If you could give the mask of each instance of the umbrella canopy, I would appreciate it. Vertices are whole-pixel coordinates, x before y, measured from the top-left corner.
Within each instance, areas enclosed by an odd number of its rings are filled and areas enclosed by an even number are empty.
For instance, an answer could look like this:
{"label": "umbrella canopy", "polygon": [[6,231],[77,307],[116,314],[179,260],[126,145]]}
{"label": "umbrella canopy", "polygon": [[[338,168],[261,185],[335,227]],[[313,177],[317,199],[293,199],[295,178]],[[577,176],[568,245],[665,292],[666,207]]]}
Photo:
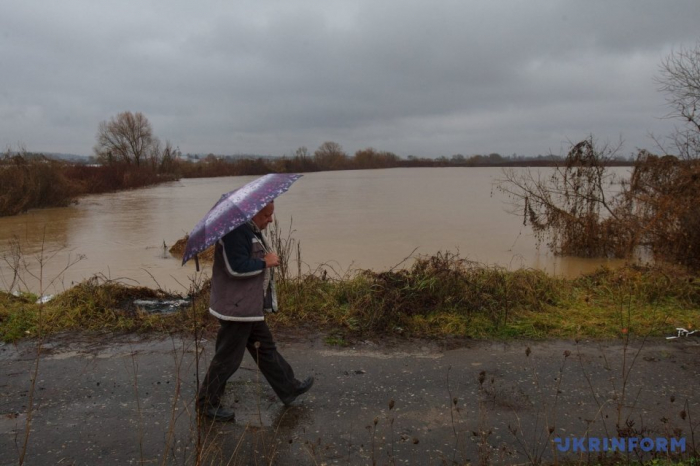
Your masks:
{"label": "umbrella canopy", "polygon": [[189,235],[183,257],[183,265],[190,259],[206,249],[235,228],[251,220],[253,216],[277,197],[288,190],[293,183],[303,175],[297,174],[268,174],[222,196],[206,215],[199,221]]}

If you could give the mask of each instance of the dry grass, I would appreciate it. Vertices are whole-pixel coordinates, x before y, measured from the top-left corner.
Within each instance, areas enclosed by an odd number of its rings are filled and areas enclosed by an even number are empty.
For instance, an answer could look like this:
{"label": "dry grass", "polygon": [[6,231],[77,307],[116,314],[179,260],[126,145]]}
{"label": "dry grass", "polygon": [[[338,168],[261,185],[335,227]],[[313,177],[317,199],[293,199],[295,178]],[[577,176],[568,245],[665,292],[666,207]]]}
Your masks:
{"label": "dry grass", "polygon": [[[555,278],[534,270],[511,271],[472,263],[450,253],[440,253],[433,256],[417,258],[412,267],[404,270],[377,272],[366,270],[332,280],[322,273],[285,279],[279,286],[281,312],[269,317],[271,325],[290,328],[308,325],[348,338],[393,335],[404,337],[541,338],[619,338],[629,331],[639,335],[671,335],[676,327],[693,328],[700,326],[700,282],[695,275],[670,267],[625,267],[617,270],[603,269],[574,280]],[[195,308],[168,315],[146,313],[133,306],[134,299],[173,299],[162,291],[130,286],[94,277],[59,295],[42,307],[44,328],[53,331],[72,329],[127,331],[192,332],[193,311],[199,321],[216,325],[207,312],[208,282],[197,292]],[[8,342],[36,334],[38,310],[35,296],[25,295],[18,297],[0,292],[0,337]]]}
{"label": "dry grass", "polygon": [[696,328],[700,323],[700,286],[694,275],[670,267],[628,267],[616,270],[604,269],[576,280],[550,277],[540,271],[528,270],[509,271],[467,262],[454,255],[446,253],[417,260],[413,267],[407,270],[384,272],[361,271],[352,276],[334,280],[311,276],[290,280],[281,287],[283,313],[275,317],[275,324],[287,326],[308,323],[349,335],[394,335],[425,337],[463,336],[477,338],[575,338],[579,337],[618,338],[633,327],[637,334],[662,336],[672,334],[675,327]]}
{"label": "dry grass", "polygon": [[36,304],[36,296],[28,294],[17,297],[0,291],[0,339],[7,341],[14,341],[24,337],[37,336],[40,324],[43,332],[49,333],[68,330],[108,331],[119,332],[192,332],[195,320],[191,314],[196,312],[199,323],[204,322],[205,326],[217,324],[208,313],[207,301],[208,287],[206,287],[196,296],[194,308],[190,306],[179,312],[170,314],[148,313],[134,306],[134,300],[143,299],[176,299],[181,297],[168,295],[164,292],[143,287],[135,287],[97,277],[93,277],[57,296],[52,300],[42,305]]}

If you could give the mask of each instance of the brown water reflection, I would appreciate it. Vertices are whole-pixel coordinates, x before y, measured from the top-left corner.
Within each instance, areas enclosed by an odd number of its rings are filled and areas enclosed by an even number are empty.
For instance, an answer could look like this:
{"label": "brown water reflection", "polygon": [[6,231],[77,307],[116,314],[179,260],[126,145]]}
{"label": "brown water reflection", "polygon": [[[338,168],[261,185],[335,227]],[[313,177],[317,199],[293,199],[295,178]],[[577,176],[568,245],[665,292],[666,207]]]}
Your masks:
{"label": "brown water reflection", "polygon": [[[620,262],[555,257],[543,246],[538,248],[529,228],[522,225],[522,219],[507,213],[504,196],[492,189],[492,181],[501,174],[498,168],[427,168],[308,173],[277,201],[276,212],[284,232],[293,218],[294,235],[301,243],[305,271],[325,264],[341,274],[351,268],[387,269],[400,262],[415,249],[417,254],[431,254],[442,250],[459,251],[462,256],[476,261],[510,268],[533,267],[559,275],[574,276],[594,269],[602,263],[614,265]],[[151,188],[83,198],[78,205],[66,208],[37,210],[16,217],[0,218],[0,256],[9,256],[8,239],[19,237],[24,253],[34,257],[40,250],[43,241],[45,251],[55,254],[44,267],[43,276],[52,279],[60,274],[68,262],[83,254],[85,258],[69,268],[47,293],[59,291],[95,274],[153,287],[157,285],[180,292],[185,291],[194,272],[193,263],[183,267],[164,250],[188,232],[222,194],[256,177],[230,177],[210,179],[188,179]],[[7,289],[12,272],[4,260],[0,265],[0,286]],[[38,291],[38,283],[27,276],[26,281],[32,290]]]}

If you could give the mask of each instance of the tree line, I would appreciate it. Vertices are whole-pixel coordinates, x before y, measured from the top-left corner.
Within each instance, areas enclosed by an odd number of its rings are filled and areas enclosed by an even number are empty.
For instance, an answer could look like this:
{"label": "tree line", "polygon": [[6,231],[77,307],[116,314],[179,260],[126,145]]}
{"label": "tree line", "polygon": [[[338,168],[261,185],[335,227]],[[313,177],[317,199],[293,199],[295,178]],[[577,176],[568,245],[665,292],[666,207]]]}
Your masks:
{"label": "tree line", "polygon": [[[553,155],[532,158],[520,157],[504,157],[496,153],[485,155],[475,155],[468,157],[458,154],[451,157],[427,158],[412,156],[404,159],[391,152],[378,150],[370,147],[358,151],[353,155],[347,154],[339,143],[326,141],[313,154],[305,147],[298,148],[293,155],[275,158],[269,157],[237,157],[208,155],[204,157],[177,158],[173,166],[178,175],[184,177],[204,177],[254,175],[261,175],[274,172],[283,173],[297,173],[340,170],[425,167],[512,167],[535,166],[554,166],[564,161],[564,157]],[[606,161],[609,166],[629,166],[632,162],[621,157],[617,157]]]}
{"label": "tree line", "polygon": [[[202,157],[198,155],[185,157],[167,141],[162,146],[159,139],[153,135],[151,124],[142,113],[123,112],[110,120],[100,123],[97,138],[98,142],[94,149],[96,160],[106,166],[149,167],[159,173],[173,174],[179,177],[205,177],[251,175],[259,175],[274,172],[282,173],[407,167],[488,166],[550,165],[563,160],[558,156],[551,155],[534,158],[516,157],[504,157],[497,153],[466,157],[460,154],[455,154],[449,158],[444,156],[435,159],[410,156],[404,160],[392,152],[378,150],[370,147],[358,151],[353,155],[347,154],[339,143],[331,141],[324,142],[312,154],[307,147],[299,147],[292,156],[274,157],[239,157],[208,155]],[[623,164],[628,162],[621,158],[608,161],[612,164]]]}

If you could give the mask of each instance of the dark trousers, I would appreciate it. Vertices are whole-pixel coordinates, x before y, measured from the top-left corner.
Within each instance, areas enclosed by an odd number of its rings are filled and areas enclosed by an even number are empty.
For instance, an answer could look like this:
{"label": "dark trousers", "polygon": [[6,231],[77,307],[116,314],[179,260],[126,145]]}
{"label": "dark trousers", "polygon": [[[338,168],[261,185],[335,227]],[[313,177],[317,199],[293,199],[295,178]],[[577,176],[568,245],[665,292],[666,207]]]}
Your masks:
{"label": "dark trousers", "polygon": [[273,337],[265,321],[247,322],[240,322],[220,320],[221,325],[217,335],[215,352],[198,394],[198,403],[199,407],[218,406],[224,393],[227,380],[239,369],[246,348],[255,360],[260,370],[279,398],[283,400],[294,394],[300,382],[296,379],[292,368],[277,351]]}

